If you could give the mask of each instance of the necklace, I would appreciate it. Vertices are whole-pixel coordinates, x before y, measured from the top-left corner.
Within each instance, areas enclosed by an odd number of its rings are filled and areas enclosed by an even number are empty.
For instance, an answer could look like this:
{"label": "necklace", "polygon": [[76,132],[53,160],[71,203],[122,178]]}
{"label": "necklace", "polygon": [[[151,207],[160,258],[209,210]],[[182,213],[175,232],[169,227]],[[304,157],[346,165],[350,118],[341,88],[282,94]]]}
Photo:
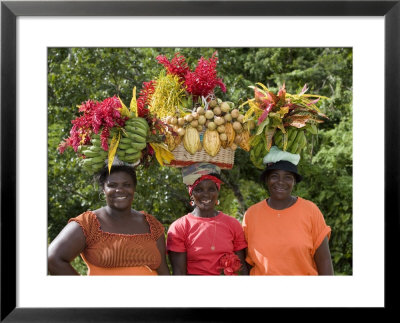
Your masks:
{"label": "necklace", "polygon": [[275,208],[271,206],[271,202],[270,199],[267,199],[267,203],[270,207],[272,209],[275,211],[277,211],[277,213],[276,213],[279,218],[281,215],[281,211],[282,211],[292,206],[297,200],[297,198],[292,196],[291,195],[291,199],[287,206],[283,207],[285,208],[279,209],[275,209]]}
{"label": "necklace", "polygon": [[211,248],[210,246],[211,250],[215,251],[213,250],[215,250],[215,246],[214,242],[215,244],[216,230],[216,224],[215,220],[213,221],[214,225],[214,232],[213,241],[212,239]]}

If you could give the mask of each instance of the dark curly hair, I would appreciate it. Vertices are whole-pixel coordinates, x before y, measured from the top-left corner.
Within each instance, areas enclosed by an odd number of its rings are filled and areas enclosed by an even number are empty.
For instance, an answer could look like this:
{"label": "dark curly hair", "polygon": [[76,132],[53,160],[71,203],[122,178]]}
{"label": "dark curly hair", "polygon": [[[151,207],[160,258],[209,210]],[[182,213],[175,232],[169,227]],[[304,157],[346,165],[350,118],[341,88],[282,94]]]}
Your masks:
{"label": "dark curly hair", "polygon": [[100,189],[104,189],[104,185],[109,175],[116,172],[124,172],[128,174],[132,178],[134,186],[136,187],[137,185],[137,180],[135,168],[131,166],[125,165],[116,165],[111,167],[111,171],[109,173],[108,167],[106,166],[100,171],[96,174],[95,179],[98,184]]}

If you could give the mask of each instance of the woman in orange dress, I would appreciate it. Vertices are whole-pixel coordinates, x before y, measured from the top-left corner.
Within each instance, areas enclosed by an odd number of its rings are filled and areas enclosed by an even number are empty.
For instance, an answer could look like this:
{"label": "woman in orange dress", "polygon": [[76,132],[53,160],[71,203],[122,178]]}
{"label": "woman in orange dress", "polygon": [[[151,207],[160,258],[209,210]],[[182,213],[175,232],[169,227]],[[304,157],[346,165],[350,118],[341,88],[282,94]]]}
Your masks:
{"label": "woman in orange dress", "polygon": [[105,196],[106,206],[93,211],[87,211],[77,217],[70,219],[68,223],[50,245],[48,251],[48,270],[51,275],[79,275],[69,263],[80,254],[88,267],[88,275],[170,275],[166,260],[164,227],[156,218],[149,214],[137,211],[131,208],[137,183],[135,169],[126,165],[117,165],[111,167],[111,173],[106,166],[98,177],[99,184]]}
{"label": "woman in orange dress", "polygon": [[266,199],[253,205],[246,211],[242,223],[248,245],[246,261],[251,266],[250,275],[333,275],[333,269],[328,240],[332,229],[326,225],[323,215],[317,206],[312,202],[297,196],[292,195],[293,186],[302,180],[302,176],[298,174],[297,167],[293,162],[293,156],[280,153],[284,156],[289,156],[288,160],[283,159],[268,163],[266,168],[261,176],[261,181],[267,186],[270,196]]}

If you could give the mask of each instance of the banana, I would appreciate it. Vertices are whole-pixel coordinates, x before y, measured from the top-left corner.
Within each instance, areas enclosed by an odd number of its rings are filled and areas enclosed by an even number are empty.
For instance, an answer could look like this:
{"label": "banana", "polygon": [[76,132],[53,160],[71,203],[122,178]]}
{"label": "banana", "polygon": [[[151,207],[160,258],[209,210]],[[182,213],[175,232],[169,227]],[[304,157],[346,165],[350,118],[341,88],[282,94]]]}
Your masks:
{"label": "banana", "polygon": [[132,140],[130,138],[126,137],[121,137],[120,139],[120,143],[129,144],[131,144]]}
{"label": "banana", "polygon": [[104,163],[105,160],[103,156],[97,156],[92,158],[94,164],[95,163]]}
{"label": "banana", "polygon": [[135,162],[141,158],[141,153],[140,151],[134,154],[130,155],[128,155],[128,154],[121,158],[121,160],[128,163],[132,163]]}
{"label": "banana", "polygon": [[87,150],[82,151],[82,154],[86,156],[87,157],[94,157],[98,156],[98,153],[93,151],[89,149],[85,149]]}
{"label": "banana", "polygon": [[128,144],[120,142],[118,146],[121,150],[125,150],[130,148],[132,147],[131,144]]}
{"label": "banana", "polygon": [[118,149],[117,152],[118,159],[120,157],[124,157],[126,154],[126,150],[120,149]]}
{"label": "banana", "polygon": [[93,158],[89,157],[82,159],[81,164],[83,164],[81,165],[85,167],[90,166],[90,168],[93,164]]}
{"label": "banana", "polygon": [[128,148],[130,149],[126,149],[125,152],[125,156],[135,154],[140,151],[134,148]]}
{"label": "banana", "polygon": [[125,124],[127,126],[136,126],[142,128],[144,130],[148,131],[149,127],[149,126],[146,120],[142,118],[130,118],[132,119],[128,119]]}
{"label": "banana", "polygon": [[256,135],[258,136],[253,136],[250,142],[251,147],[253,147],[257,146],[262,138],[260,135]]}
{"label": "banana", "polygon": [[104,163],[102,162],[100,163],[96,163],[92,165],[92,170],[95,172],[99,171],[104,165]]}
{"label": "banana", "polygon": [[300,145],[299,145],[297,150],[296,153],[296,154],[300,154],[302,150],[304,147],[303,147]]}
{"label": "banana", "polygon": [[288,140],[286,150],[290,152],[296,141],[297,136],[298,132],[295,130],[289,130],[290,132],[288,134]]}
{"label": "banana", "polygon": [[254,152],[255,156],[261,156],[262,152],[263,153],[264,148],[264,144],[262,141],[254,148]]}
{"label": "banana", "polygon": [[296,128],[290,127],[288,131],[288,140],[289,142],[294,140],[294,139],[297,135],[297,130],[294,129]]}
{"label": "banana", "polygon": [[250,159],[255,166],[259,169],[263,169],[264,167],[262,160],[263,159],[256,155],[254,150],[250,150]]}
{"label": "banana", "polygon": [[302,135],[299,140],[299,147],[297,151],[298,155],[301,151],[302,150],[306,147],[307,143],[307,141],[304,131],[302,131]]}
{"label": "banana", "polygon": [[146,120],[146,119],[139,117],[132,117],[134,118],[130,118],[125,122],[129,124],[132,123],[140,123],[144,125],[148,125],[147,121]]}
{"label": "banana", "polygon": [[145,141],[145,143],[131,142],[131,147],[136,149],[139,150],[144,150],[142,149],[146,148],[147,144]]}
{"label": "banana", "polygon": [[146,143],[147,138],[143,136],[136,134],[128,133],[129,138],[134,142],[139,143]]}
{"label": "banana", "polygon": [[126,154],[126,150],[124,150],[118,149],[116,155],[119,157],[117,158],[121,157],[124,157]]}
{"label": "banana", "polygon": [[292,153],[296,154],[297,151],[302,148],[301,146],[303,139],[303,131],[297,131],[297,135],[294,141],[293,141],[291,149],[290,149]]}
{"label": "banana", "polygon": [[299,146],[298,142],[296,142],[293,144],[292,145],[290,149],[289,152],[293,154],[297,154],[296,153]]}
{"label": "banana", "polygon": [[137,134],[143,136],[147,136],[148,130],[149,129],[144,129],[138,126],[133,126],[127,125],[126,124],[125,129],[127,133]]}
{"label": "banana", "polygon": [[91,143],[96,146],[99,146],[100,148],[101,144],[101,140],[99,139],[93,138],[92,140],[91,138]]}
{"label": "banana", "polygon": [[282,131],[277,130],[274,136],[274,143],[278,148],[282,147],[283,139],[283,135]]}
{"label": "banana", "polygon": [[302,148],[304,148],[307,144],[307,139],[304,131],[303,130],[302,143]]}

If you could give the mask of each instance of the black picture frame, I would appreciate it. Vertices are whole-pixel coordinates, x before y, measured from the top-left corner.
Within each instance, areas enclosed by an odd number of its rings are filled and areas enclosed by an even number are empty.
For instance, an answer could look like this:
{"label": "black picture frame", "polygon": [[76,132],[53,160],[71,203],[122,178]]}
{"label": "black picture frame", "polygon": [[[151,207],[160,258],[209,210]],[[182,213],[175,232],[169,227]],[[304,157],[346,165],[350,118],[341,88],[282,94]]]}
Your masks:
{"label": "black picture frame", "polygon": [[[394,274],[394,255],[398,255],[398,249],[392,239],[398,235],[400,226],[399,213],[400,198],[399,189],[400,175],[399,171],[400,159],[399,135],[400,107],[399,93],[400,87],[400,1],[274,1],[261,0],[257,1],[61,1],[1,1],[1,8],[1,286],[1,322],[131,322],[149,321],[154,322],[172,321],[176,322],[205,321],[237,321],[242,311],[253,310],[252,316],[262,315],[260,308],[215,308],[211,309],[197,308],[51,308],[17,308],[16,303],[17,296],[16,289],[17,278],[16,249],[17,172],[16,165],[17,156],[16,137],[17,133],[16,88],[17,84],[16,73],[16,19],[20,16],[202,16],[206,15],[219,16],[383,16],[385,20],[385,129],[384,182],[385,196],[384,200],[385,222],[385,305],[383,309],[377,308],[378,312],[391,310],[397,308],[392,295],[395,287],[399,285],[398,273]],[[365,176],[373,176],[373,165],[371,165],[371,173]]]}

